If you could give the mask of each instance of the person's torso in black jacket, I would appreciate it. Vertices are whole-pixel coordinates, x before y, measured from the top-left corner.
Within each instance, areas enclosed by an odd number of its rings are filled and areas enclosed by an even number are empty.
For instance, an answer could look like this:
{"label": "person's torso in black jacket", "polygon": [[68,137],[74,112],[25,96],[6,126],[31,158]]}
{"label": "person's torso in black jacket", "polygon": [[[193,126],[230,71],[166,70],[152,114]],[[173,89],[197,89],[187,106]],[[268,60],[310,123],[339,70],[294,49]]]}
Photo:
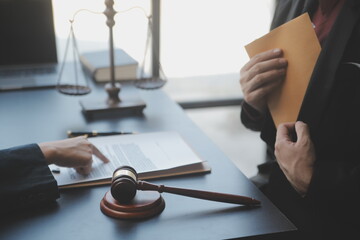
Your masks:
{"label": "person's torso in black jacket", "polygon": [[[350,233],[351,232],[360,233],[360,221],[355,220],[360,212],[358,205],[360,204],[360,65],[360,1],[354,0],[347,0],[324,44],[310,81],[299,115],[298,119],[308,124],[316,152],[316,160],[313,177],[306,197],[302,198],[292,188],[284,175],[276,164],[271,174],[268,190],[269,197],[301,230],[310,234],[328,234],[332,236]],[[279,0],[275,11],[272,29],[306,12],[311,16],[317,6],[317,0]],[[267,113],[266,119],[261,127],[261,137],[267,144],[269,148],[273,150],[275,141],[276,129],[269,113]],[[360,234],[355,237],[360,239]]]}

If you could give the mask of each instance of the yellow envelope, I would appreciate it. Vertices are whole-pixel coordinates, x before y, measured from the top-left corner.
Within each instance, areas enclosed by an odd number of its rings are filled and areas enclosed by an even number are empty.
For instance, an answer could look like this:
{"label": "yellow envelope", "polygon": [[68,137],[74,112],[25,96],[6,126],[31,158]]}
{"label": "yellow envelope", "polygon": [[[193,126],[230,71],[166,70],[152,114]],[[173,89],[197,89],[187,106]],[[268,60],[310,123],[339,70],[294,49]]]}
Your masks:
{"label": "yellow envelope", "polygon": [[286,77],[284,82],[277,90],[270,94],[268,101],[269,108],[276,127],[281,123],[288,122],[292,122],[296,121],[298,116],[305,93],[315,65],[321,49],[318,39],[314,30],[308,12],[282,25],[260,38],[245,46],[245,48],[250,58],[257,54],[271,49],[278,48],[283,49],[284,57],[288,62]]}

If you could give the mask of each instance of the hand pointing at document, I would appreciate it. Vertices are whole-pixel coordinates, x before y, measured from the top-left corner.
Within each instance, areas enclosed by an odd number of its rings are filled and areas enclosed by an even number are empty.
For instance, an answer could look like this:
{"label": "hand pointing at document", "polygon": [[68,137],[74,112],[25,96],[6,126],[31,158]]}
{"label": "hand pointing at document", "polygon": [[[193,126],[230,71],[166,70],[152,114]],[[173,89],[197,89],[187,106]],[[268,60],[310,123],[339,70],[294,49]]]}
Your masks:
{"label": "hand pointing at document", "polygon": [[92,155],[94,155],[105,163],[109,162],[109,159],[96,148],[93,144],[89,142],[85,136],[77,137],[58,141],[41,143],[38,145],[43,153],[48,164],[53,164],[64,167],[70,167],[75,168],[77,172],[84,175],[89,174],[92,168]]}
{"label": "hand pointing at document", "polygon": [[0,150],[0,176],[7,181],[0,181],[0,215],[15,210],[44,206],[60,197],[58,186],[56,181],[48,166],[50,164],[55,164],[59,166],[74,168],[79,173],[84,175],[89,174],[92,168],[92,161],[93,154],[106,164],[110,160],[98,150],[93,144],[89,142],[85,136],[79,137],[56,141],[37,144],[35,143],[8,148]]}

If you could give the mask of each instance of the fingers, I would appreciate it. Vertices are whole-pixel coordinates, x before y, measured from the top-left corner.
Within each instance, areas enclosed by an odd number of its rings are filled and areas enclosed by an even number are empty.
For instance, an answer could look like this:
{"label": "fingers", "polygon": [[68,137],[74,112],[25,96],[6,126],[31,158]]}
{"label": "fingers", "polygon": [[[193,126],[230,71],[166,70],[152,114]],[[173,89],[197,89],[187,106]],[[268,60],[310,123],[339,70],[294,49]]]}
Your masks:
{"label": "fingers", "polygon": [[295,123],[295,129],[297,134],[298,140],[298,142],[302,142],[306,141],[311,138],[310,137],[309,129],[308,125],[303,122],[299,121]]}
{"label": "fingers", "polygon": [[79,167],[75,168],[75,169],[78,173],[83,175],[87,175],[91,172],[92,168],[92,160],[91,163],[84,166]]}
{"label": "fingers", "polygon": [[295,122],[290,122],[288,123],[284,123],[280,124],[277,128],[276,136],[275,149],[274,153],[278,161],[280,168],[285,172],[287,171],[283,164],[287,164],[282,160],[290,159],[287,157],[282,157],[282,155],[286,154],[288,150],[289,149],[296,144],[292,141],[292,137],[294,133],[295,129]]}
{"label": "fingers", "polygon": [[[276,140],[277,141],[283,140],[301,143],[310,139],[310,135],[308,125],[301,121],[296,121],[298,122],[280,124],[277,129]],[[296,138],[296,141],[293,140]]]}
{"label": "fingers", "polygon": [[255,99],[260,98],[264,98],[281,82],[282,78],[279,77],[285,75],[285,70],[280,69],[282,70],[275,70],[260,74],[253,78],[252,83],[247,86],[244,87],[244,91],[246,92],[245,97],[245,101],[252,103]]}
{"label": "fingers", "polygon": [[106,163],[110,160],[103,154],[90,142],[88,140],[86,136],[78,136],[80,137],[71,138],[58,141],[42,143],[39,144],[40,149],[41,149],[48,164],[55,164],[62,167],[68,167],[76,169],[77,172],[84,175],[89,174],[92,168],[93,156],[94,155],[99,158],[102,162]]}
{"label": "fingers", "polygon": [[105,163],[111,162],[110,161],[96,146],[92,144],[92,151],[95,156],[96,156]]}
{"label": "fingers", "polygon": [[247,64],[246,63],[242,69],[243,71],[247,71],[251,68],[256,64],[260,62],[266,61],[272,59],[280,57],[282,54],[282,50],[277,48],[277,49],[268,50],[268,51],[258,54],[251,58],[249,62]]}
{"label": "fingers", "polygon": [[292,136],[294,132],[296,123],[292,122],[290,123],[283,123],[279,125],[277,129],[276,140],[278,142],[285,140],[286,141],[292,141]]}
{"label": "fingers", "polygon": [[91,152],[93,156],[94,155],[99,158],[99,159],[105,163],[111,162],[110,161],[97,147],[90,142],[88,141],[87,136],[88,135],[85,135],[83,136],[76,137],[79,138],[81,140],[86,141],[86,145],[90,147],[91,148]]}
{"label": "fingers", "polygon": [[268,61],[259,62],[248,70],[247,72],[248,76],[248,79],[252,79],[254,80],[253,84],[257,87],[262,85],[268,81],[264,80],[271,79],[275,79],[281,76],[285,75],[286,71],[285,72],[285,68],[287,65],[287,61],[283,58],[275,58],[277,59],[266,60]]}
{"label": "fingers", "polygon": [[267,99],[267,95],[280,85],[286,74],[287,60],[281,57],[282,53],[281,49],[274,49],[258,54],[250,59],[248,63],[244,65],[240,72],[240,83],[244,96],[244,100],[250,105],[256,109],[261,112],[265,108]]}
{"label": "fingers", "polygon": [[87,161],[84,163],[86,164],[75,168],[78,173],[84,175],[88,175],[92,170],[92,164],[93,160],[92,159],[92,155],[94,155],[99,158],[99,159],[105,163],[111,162],[110,161],[96,146],[89,142],[88,141],[86,137],[85,138],[91,150],[91,154],[87,157]]}
{"label": "fingers", "polygon": [[[244,87],[246,87],[246,84],[251,83],[253,89],[263,85],[269,81],[283,76],[286,74],[287,60],[283,58],[278,58],[266,60],[262,60],[262,58],[254,57],[247,63],[251,65],[246,65],[241,69],[240,74],[240,84]],[[247,66],[251,66],[250,68]]]}
{"label": "fingers", "polygon": [[252,74],[254,75],[250,77],[248,82],[244,84],[244,90],[247,92],[251,92],[257,89],[261,88],[265,86],[275,86],[279,84],[284,78],[286,71],[285,69],[273,69],[275,70],[270,70],[263,72],[259,72],[260,70],[259,71],[258,69],[256,73],[248,73],[249,77]]}

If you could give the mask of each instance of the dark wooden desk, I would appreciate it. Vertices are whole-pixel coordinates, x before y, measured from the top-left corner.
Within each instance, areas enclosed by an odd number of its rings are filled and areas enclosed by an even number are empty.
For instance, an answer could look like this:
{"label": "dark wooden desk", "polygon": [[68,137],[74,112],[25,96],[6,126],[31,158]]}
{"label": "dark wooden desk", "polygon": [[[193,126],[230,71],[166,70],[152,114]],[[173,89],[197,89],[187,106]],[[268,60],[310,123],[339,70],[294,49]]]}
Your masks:
{"label": "dark wooden desk", "polygon": [[178,131],[199,155],[203,159],[208,161],[212,168],[212,173],[156,180],[152,182],[173,186],[246,195],[254,197],[262,201],[261,207],[249,208],[229,204],[206,201],[163,193],[166,204],[165,209],[160,215],[150,219],[141,221],[127,221],[112,219],[102,214],[99,207],[100,201],[110,186],[105,186],[62,191],[61,197],[54,206],[48,207],[10,216],[1,216],[0,239],[62,239],[174,239],[222,239],[260,236],[255,239],[262,239],[266,236],[278,237],[293,233],[295,227],[231,162],[184,113],[182,109],[160,90],[150,91],[140,91],[126,86],[121,95],[125,99],[138,92],[147,104],[143,116],[114,117],[87,119],[82,115],[78,100],[91,99],[105,100],[105,93],[101,87],[100,91],[96,89],[89,95],[84,97],[70,97],[59,94],[54,89],[0,93],[0,148],[29,143],[55,140],[65,138],[67,130],[93,130],[106,131],[115,130],[145,132],[168,130]]}

